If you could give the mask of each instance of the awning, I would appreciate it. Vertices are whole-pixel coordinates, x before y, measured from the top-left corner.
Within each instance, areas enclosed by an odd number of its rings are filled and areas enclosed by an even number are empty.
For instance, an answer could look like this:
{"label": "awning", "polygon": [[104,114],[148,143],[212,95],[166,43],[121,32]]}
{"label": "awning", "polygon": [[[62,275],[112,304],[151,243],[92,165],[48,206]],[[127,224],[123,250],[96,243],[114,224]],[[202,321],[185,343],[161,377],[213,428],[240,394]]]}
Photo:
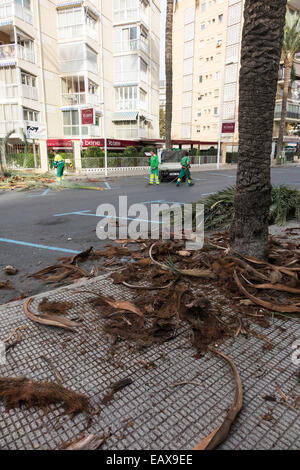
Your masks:
{"label": "awning", "polygon": [[2,67],[9,66],[13,66],[16,65],[16,59],[7,61],[4,61],[0,59],[1,68]]}
{"label": "awning", "polygon": [[136,111],[130,112],[119,112],[113,113],[113,116],[112,121],[133,121],[137,120],[138,112]]}
{"label": "awning", "polygon": [[70,6],[74,6],[81,5],[83,2],[83,0],[74,0],[72,1],[62,1],[62,2],[57,4],[56,7],[57,9],[62,8],[64,8]]}

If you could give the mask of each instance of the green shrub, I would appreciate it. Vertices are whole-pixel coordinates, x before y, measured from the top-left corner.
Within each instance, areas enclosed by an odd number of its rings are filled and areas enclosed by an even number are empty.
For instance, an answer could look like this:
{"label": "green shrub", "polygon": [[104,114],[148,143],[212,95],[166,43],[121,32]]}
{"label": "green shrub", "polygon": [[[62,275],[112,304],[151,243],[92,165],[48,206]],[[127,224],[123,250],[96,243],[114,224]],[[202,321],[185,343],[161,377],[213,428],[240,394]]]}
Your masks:
{"label": "green shrub", "polygon": [[[204,199],[198,202],[204,204],[205,210],[205,229],[227,229],[230,227],[234,214],[234,201],[236,190],[235,186],[223,190]],[[295,217],[300,221],[300,191],[283,186],[278,187],[272,187],[271,196],[271,201],[269,219],[269,224],[275,224],[282,226],[286,224],[287,220],[291,219]]]}
{"label": "green shrub", "polygon": [[132,146],[129,146],[124,149],[123,154],[124,157],[136,157],[138,156],[138,152],[137,148]]}
{"label": "green shrub", "polygon": [[[8,167],[25,168],[33,168],[35,167],[34,162],[34,157],[33,153],[17,153],[13,154],[8,154],[6,157]],[[41,166],[40,165],[40,159],[38,154],[36,155],[37,167]]]}

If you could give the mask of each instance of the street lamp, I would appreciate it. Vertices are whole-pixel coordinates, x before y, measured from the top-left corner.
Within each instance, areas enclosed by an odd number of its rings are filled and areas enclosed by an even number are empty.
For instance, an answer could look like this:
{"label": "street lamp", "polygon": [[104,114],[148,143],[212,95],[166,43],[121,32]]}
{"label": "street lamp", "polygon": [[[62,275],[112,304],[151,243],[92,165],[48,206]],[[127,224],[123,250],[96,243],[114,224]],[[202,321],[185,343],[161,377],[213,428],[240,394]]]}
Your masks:
{"label": "street lamp", "polygon": [[105,102],[103,101],[99,104],[103,106],[103,115],[102,119],[103,123],[103,133],[104,139],[105,157],[105,174],[106,178],[108,176],[107,161],[107,146],[106,127],[106,119],[105,106]]}

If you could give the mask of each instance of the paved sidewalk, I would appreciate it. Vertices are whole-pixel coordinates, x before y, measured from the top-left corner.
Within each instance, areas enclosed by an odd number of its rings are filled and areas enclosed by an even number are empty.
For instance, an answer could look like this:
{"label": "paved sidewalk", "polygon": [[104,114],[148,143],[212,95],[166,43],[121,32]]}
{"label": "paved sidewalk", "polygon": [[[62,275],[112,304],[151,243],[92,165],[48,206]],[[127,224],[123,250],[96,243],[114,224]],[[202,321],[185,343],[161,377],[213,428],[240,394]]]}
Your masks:
{"label": "paved sidewalk", "polygon": [[[84,288],[120,299],[130,299],[134,294],[132,290],[112,284],[112,280],[106,276],[79,283],[37,296],[31,306],[36,311],[39,300],[46,297],[50,300],[71,301],[75,304],[68,318],[83,319],[82,326],[72,332],[36,324],[26,318],[22,310],[23,301],[0,306],[0,338],[6,338],[16,326],[29,325],[23,333],[21,342],[8,352],[6,366],[0,366],[0,376],[24,376],[37,380],[55,381],[52,372],[40,355],[50,358],[62,376],[64,386],[89,395],[94,406],[102,408],[99,415],[94,416],[90,427],[82,414],[73,419],[60,415],[61,410],[56,409],[46,416],[41,410],[19,410],[6,413],[0,403],[0,449],[60,449],[64,443],[79,437],[81,433],[106,433],[107,443],[101,448],[113,450],[144,449],[158,450],[162,449],[189,450],[216,427],[222,420],[234,396],[234,383],[229,365],[224,360],[209,353],[197,360],[185,324],[180,325],[178,336],[172,341],[138,351],[125,341],[113,346],[110,338],[102,333],[100,315],[88,302],[94,295],[75,292]],[[261,334],[273,343],[273,350],[262,351],[266,341],[252,335],[247,338],[241,335],[222,344],[218,349],[230,357],[237,365],[244,386],[244,403],[243,408],[226,441],[219,449],[300,449],[300,415],[287,406],[276,390],[276,383],[290,399],[289,403],[293,404],[292,398],[300,394],[300,383],[296,376],[296,367],[291,360],[293,340],[300,338],[300,321],[275,318],[268,328],[253,327],[257,334]],[[102,398],[108,391],[111,383],[130,376],[134,383],[115,394],[113,402],[106,406],[102,404]],[[223,305],[224,311],[232,313],[229,300],[225,299],[216,291],[213,301]],[[190,384],[173,387],[173,383],[193,380],[201,385]],[[276,396],[276,402],[266,401],[261,397],[266,394]],[[271,410],[272,419],[268,422],[261,417]],[[144,363],[155,363],[152,369],[145,368]]]}

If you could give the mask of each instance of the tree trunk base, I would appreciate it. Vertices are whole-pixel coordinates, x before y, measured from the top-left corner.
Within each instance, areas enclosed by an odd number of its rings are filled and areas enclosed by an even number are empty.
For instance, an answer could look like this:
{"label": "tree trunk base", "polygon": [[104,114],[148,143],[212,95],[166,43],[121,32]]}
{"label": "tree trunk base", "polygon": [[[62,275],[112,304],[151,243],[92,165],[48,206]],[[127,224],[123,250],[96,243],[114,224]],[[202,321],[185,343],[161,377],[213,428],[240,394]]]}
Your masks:
{"label": "tree trunk base", "polygon": [[231,247],[238,252],[244,255],[266,260],[268,253],[268,223],[270,200],[270,190],[266,190],[261,191],[257,191],[249,193],[237,193],[235,199],[235,214],[230,231]]}

